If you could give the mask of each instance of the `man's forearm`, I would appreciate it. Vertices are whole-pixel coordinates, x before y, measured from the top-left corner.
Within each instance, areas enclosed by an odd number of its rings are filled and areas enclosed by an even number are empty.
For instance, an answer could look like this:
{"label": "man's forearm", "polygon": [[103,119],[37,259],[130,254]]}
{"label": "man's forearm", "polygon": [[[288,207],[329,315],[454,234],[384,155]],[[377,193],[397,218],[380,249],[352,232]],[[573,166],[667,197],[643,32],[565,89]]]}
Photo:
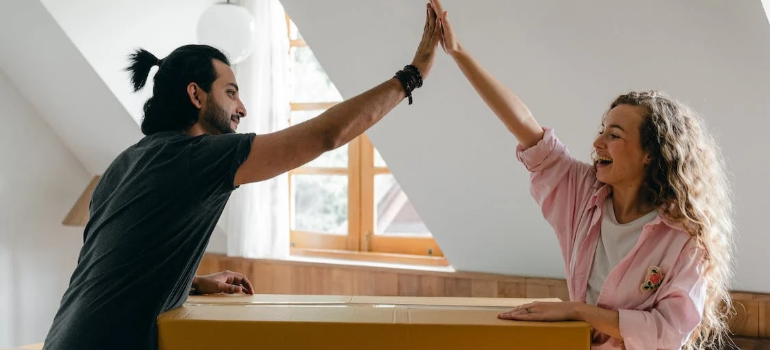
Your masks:
{"label": "man's forearm", "polygon": [[402,85],[396,78],[390,79],[371,89],[348,100],[336,105],[307,123],[317,123],[320,128],[326,130],[329,134],[326,139],[330,141],[329,149],[337,148],[351,141],[379,121],[405,98],[406,94]]}

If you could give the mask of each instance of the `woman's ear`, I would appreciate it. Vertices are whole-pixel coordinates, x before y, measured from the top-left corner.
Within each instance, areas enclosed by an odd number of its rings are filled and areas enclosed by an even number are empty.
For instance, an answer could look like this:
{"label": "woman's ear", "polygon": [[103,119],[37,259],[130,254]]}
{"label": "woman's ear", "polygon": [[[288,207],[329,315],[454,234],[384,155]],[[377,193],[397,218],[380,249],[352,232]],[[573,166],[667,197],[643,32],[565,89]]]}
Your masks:
{"label": "woman's ear", "polygon": [[196,83],[192,82],[188,84],[187,88],[188,98],[189,96],[191,102],[197,109],[201,109],[203,104],[202,103],[200,95],[199,95],[202,91]]}

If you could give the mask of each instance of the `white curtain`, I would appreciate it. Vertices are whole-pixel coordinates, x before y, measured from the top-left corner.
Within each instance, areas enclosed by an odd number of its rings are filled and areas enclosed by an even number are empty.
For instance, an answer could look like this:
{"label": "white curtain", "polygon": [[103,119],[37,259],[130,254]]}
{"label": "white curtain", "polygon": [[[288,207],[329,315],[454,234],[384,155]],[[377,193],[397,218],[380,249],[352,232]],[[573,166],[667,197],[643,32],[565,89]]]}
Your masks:
{"label": "white curtain", "polygon": [[[287,127],[290,110],[289,99],[289,45],[288,32],[284,9],[278,0],[245,0],[240,3],[252,12],[256,20],[256,45],[252,55],[234,67],[242,98],[247,108],[248,113],[246,118],[242,119],[238,129],[239,133],[254,132],[259,135],[276,131]],[[270,180],[241,186],[238,190],[234,191],[224,214],[227,239],[227,255],[251,258],[285,259],[289,253],[289,204],[288,175],[284,174]]]}

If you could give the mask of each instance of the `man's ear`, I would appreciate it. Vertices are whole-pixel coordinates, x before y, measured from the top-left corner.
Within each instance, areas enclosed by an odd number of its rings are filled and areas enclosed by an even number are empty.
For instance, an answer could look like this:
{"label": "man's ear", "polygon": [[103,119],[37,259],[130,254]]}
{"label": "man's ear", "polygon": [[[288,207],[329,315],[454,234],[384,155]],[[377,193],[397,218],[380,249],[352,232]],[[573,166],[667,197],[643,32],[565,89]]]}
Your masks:
{"label": "man's ear", "polygon": [[201,109],[203,105],[203,101],[202,99],[206,97],[201,95],[205,93],[196,83],[192,82],[187,85],[187,92],[191,102],[197,109]]}

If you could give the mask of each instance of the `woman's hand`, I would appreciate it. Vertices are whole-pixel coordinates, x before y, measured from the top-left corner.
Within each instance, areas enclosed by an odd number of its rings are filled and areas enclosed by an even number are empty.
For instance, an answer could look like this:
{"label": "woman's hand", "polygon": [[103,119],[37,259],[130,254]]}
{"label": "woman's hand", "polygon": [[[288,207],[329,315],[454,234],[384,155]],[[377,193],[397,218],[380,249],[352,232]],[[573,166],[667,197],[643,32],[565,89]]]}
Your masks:
{"label": "woman's hand", "polygon": [[499,319],[527,321],[568,321],[579,320],[578,307],[584,303],[574,302],[535,302],[515,307],[508,312],[497,315]]}
{"label": "woman's hand", "polygon": [[623,340],[623,336],[620,331],[619,320],[619,312],[616,310],[605,309],[592,305],[579,302],[535,302],[516,307],[507,312],[498,315],[498,319],[526,321],[583,321],[589,324],[593,328],[616,339]]}
{"label": "woman's hand", "polygon": [[443,10],[443,7],[439,0],[430,0],[431,5],[438,15],[439,19],[439,23],[442,31],[441,42],[442,47],[446,53],[453,57],[462,51],[462,47],[458,40],[450,23],[448,20],[448,12]]}

